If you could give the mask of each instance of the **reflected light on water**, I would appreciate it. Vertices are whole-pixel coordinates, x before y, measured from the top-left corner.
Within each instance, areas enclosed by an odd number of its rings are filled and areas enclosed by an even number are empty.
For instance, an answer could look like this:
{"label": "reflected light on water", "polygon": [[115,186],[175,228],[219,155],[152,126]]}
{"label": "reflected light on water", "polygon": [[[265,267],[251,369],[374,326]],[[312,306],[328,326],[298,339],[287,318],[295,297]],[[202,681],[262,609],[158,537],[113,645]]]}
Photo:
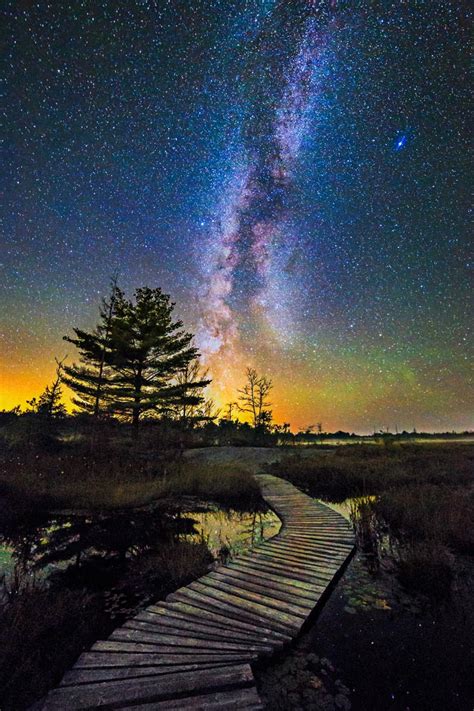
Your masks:
{"label": "reflected light on water", "polygon": [[271,538],[279,532],[282,523],[274,512],[260,513],[242,513],[231,511],[216,510],[204,512],[188,512],[182,515],[195,521],[195,533],[187,537],[191,541],[204,541],[213,555],[219,557],[224,551],[227,556],[235,555],[265,539]]}

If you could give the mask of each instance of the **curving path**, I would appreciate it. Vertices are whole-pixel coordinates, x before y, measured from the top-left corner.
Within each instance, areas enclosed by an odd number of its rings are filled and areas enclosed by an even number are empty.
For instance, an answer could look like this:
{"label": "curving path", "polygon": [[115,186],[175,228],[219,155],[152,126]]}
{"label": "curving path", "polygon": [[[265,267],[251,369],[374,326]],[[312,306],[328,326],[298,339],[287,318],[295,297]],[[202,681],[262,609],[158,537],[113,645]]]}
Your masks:
{"label": "curving path", "polygon": [[65,674],[60,686],[49,693],[42,706],[43,711],[104,708],[169,710],[262,709],[250,664],[263,655],[270,655],[294,639],[312,612],[324,602],[332,584],[352,554],[354,542],[350,524],[335,511],[315,501],[288,482],[270,475],[260,474],[257,478],[265,499],[282,520],[282,528],[277,535],[167,597],[166,601],[152,605],[112,633],[108,640],[97,642],[90,651],[81,655],[73,669]]}

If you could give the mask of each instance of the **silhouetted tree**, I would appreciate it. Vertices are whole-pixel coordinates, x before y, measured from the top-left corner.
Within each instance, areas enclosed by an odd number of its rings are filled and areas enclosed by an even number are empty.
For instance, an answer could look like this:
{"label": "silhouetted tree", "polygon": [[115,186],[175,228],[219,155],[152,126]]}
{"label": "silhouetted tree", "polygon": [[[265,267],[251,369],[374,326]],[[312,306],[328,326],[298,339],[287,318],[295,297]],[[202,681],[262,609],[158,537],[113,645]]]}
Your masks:
{"label": "silhouetted tree", "polygon": [[233,421],[233,414],[235,409],[238,409],[238,404],[235,402],[229,402],[226,407],[225,412],[224,418],[230,421]]}
{"label": "silhouetted tree", "polygon": [[176,404],[178,397],[182,402],[188,396],[188,404],[195,404],[199,388],[205,387],[208,381],[203,380],[192,385],[193,394],[186,394],[176,382],[177,375],[198,357],[198,350],[191,345],[192,334],[185,332],[181,321],[173,321],[174,302],[158,288],[154,289],[145,287],[135,290],[134,301],[121,298],[116,301],[111,331],[111,344],[112,354],[111,367],[113,372],[108,387],[110,395],[109,409],[117,414],[130,417],[136,428],[144,414],[168,413]]}
{"label": "silhouetted tree", "polygon": [[66,416],[67,412],[65,406],[61,401],[63,395],[61,385],[63,369],[63,361],[56,360],[57,367],[55,379],[51,385],[47,385],[45,389],[38,399],[34,398],[27,402],[31,411],[49,420],[60,418]]}
{"label": "silhouetted tree", "polygon": [[76,394],[72,401],[82,412],[92,414],[96,419],[106,410],[107,396],[107,387],[111,372],[111,365],[113,358],[113,345],[111,341],[112,324],[117,303],[124,299],[123,292],[117,287],[117,279],[115,275],[111,281],[110,296],[102,300],[99,323],[91,333],[74,327],[75,338],[65,336],[64,340],[75,345],[80,353],[80,364],[74,363],[70,366],[65,366],[63,380]]}
{"label": "silhouetted tree", "polygon": [[176,394],[174,398],[174,403],[170,406],[182,424],[189,426],[206,419],[214,419],[218,415],[211,416],[213,405],[212,401],[206,401],[202,393],[203,388],[210,384],[211,380],[208,376],[208,370],[203,370],[197,357],[184,366],[184,368],[177,373],[174,380],[176,388]]}
{"label": "silhouetted tree", "polygon": [[247,381],[243,388],[238,390],[239,396],[238,408],[242,412],[250,413],[253,427],[265,429],[271,423],[272,413],[269,408],[271,404],[268,400],[268,395],[273,386],[271,380],[264,376],[259,376],[254,368],[247,368],[246,373]]}

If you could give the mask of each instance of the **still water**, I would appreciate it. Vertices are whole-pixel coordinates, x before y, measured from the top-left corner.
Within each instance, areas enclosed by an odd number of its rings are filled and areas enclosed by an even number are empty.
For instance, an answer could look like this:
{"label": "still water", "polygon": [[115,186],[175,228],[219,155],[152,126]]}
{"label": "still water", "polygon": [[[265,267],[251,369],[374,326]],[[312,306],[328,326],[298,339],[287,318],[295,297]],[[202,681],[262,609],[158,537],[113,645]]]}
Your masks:
{"label": "still water", "polygon": [[59,515],[21,522],[10,531],[0,530],[0,577],[11,578],[17,565],[34,577],[45,578],[55,571],[63,570],[71,564],[81,562],[93,556],[125,559],[175,541],[204,542],[215,559],[224,560],[276,534],[280,527],[280,521],[273,512],[239,512],[222,510],[215,506],[208,506],[206,510],[190,511],[178,515],[150,507],[146,510],[122,511],[90,515]]}

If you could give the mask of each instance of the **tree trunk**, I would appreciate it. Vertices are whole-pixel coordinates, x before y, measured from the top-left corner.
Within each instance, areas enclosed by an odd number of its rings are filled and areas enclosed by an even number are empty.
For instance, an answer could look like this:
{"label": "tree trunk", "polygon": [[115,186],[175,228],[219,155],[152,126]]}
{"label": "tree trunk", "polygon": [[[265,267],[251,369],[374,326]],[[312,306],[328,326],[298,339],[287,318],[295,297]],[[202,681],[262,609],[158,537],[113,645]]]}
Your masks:
{"label": "tree trunk", "polygon": [[134,437],[138,437],[139,427],[140,409],[142,382],[141,367],[137,372],[135,377],[134,400],[134,404],[132,416],[132,420]]}

